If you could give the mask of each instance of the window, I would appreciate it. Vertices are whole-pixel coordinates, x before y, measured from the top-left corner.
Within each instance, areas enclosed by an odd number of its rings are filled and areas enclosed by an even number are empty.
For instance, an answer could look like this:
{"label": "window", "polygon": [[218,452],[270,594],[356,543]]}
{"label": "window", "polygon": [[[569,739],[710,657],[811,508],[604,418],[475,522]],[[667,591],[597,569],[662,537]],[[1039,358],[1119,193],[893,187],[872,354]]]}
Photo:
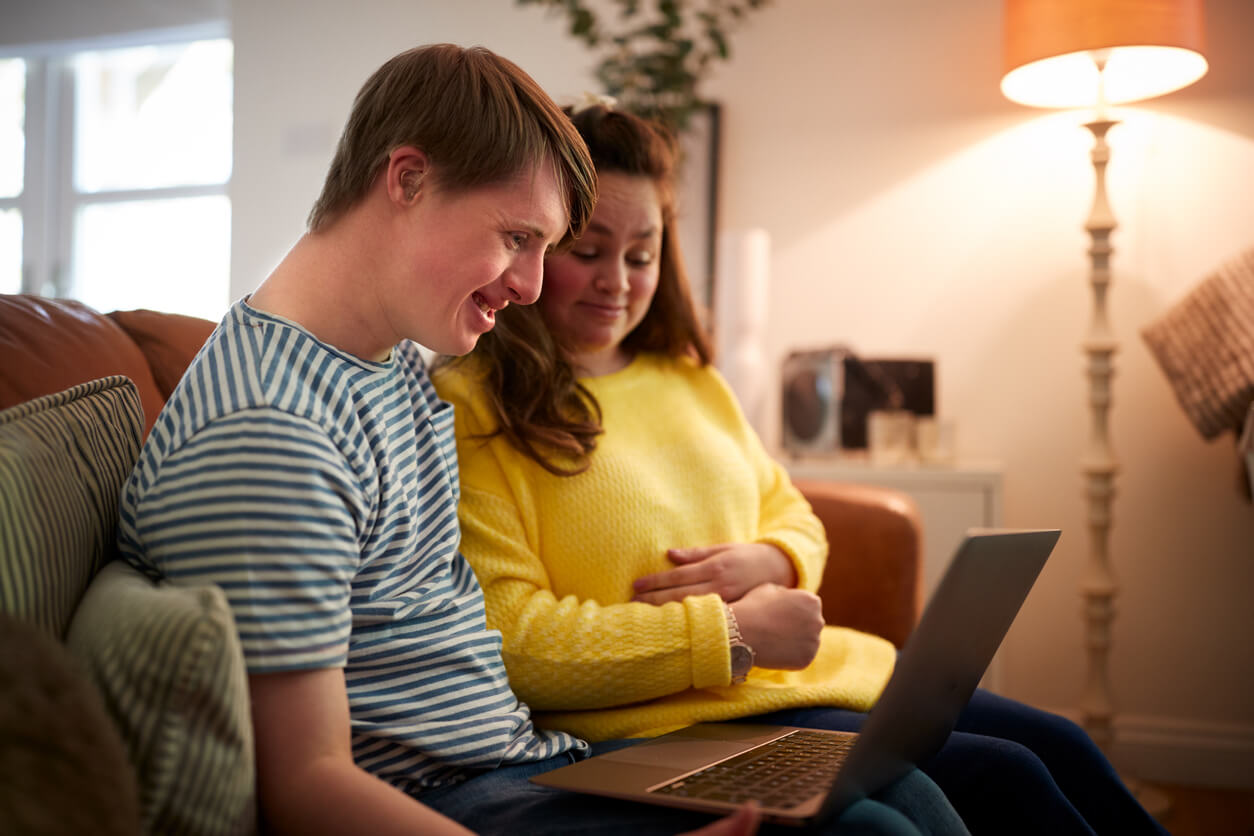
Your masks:
{"label": "window", "polygon": [[228,188],[232,165],[232,45],[228,39],[210,39],[22,56],[0,60],[0,292],[25,292],[76,298],[102,311],[143,307],[219,319],[229,305],[230,211]]}
{"label": "window", "polygon": [[0,60],[0,293],[15,293],[20,291],[22,283],[22,216],[17,200],[23,191],[24,141],[23,123],[24,117],[25,63],[18,59]]}

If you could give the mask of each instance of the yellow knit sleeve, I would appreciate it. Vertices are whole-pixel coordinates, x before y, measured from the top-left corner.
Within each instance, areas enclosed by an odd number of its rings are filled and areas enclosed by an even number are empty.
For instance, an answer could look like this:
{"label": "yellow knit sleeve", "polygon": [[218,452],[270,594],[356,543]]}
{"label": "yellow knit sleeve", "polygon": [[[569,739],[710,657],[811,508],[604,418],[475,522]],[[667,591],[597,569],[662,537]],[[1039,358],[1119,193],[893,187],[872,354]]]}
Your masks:
{"label": "yellow knit sleeve", "polygon": [[791,558],[798,575],[798,587],[816,593],[822,578],[828,552],[828,544],[823,526],[806,499],[792,483],[785,469],[768,457],[761,465],[764,476],[759,541],[775,545]]}
{"label": "yellow knit sleeve", "polygon": [[603,604],[573,594],[555,595],[538,538],[538,504],[525,476],[523,458],[501,437],[482,439],[484,428],[494,426],[483,401],[465,374],[455,371],[439,374],[435,380],[440,396],[454,404],[461,491],[459,510],[463,551],[484,590],[488,626],[503,633],[503,655],[514,692],[536,710],[577,710],[625,705],[698,688],[729,685],[730,663],[724,607],[716,595],[697,596],[660,606],[638,603]]}
{"label": "yellow knit sleeve", "polygon": [[[569,710],[610,707],[652,699],[690,689],[730,683],[728,642],[722,604],[716,595],[698,596],[660,606],[638,603],[604,605],[572,594],[558,597],[551,588],[541,558],[530,548],[516,508],[510,502],[474,487],[464,470],[459,514],[463,529],[463,551],[484,588],[489,625],[503,634],[503,656],[517,696],[537,710]],[[712,644],[719,652],[701,654],[693,649]],[[701,635],[717,634],[713,643]]]}

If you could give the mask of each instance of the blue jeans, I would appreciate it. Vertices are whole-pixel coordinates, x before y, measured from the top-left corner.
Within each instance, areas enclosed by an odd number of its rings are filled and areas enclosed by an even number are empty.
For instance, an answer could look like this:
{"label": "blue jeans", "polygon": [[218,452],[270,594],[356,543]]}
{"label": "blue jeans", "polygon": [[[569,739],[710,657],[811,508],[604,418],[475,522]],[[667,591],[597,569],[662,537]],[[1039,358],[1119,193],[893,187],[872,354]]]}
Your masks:
{"label": "blue jeans", "polygon": [[[1105,834],[1166,836],[1166,831],[1142,808],[1118,776],[1102,752],[1079,726],[1064,718],[979,689],[959,718],[956,728],[938,754],[919,766],[940,786],[973,834],[1004,834],[1053,836]],[[742,720],[848,731],[858,730],[866,714],[840,709],[819,708],[787,710]]]}
{"label": "blue jeans", "polygon": [[[535,763],[507,766],[485,772],[454,786],[429,791],[417,796],[418,800],[479,834],[620,834],[624,836],[668,836],[702,827],[713,821],[710,815],[633,802],[608,799],[548,788],[530,783],[527,778],[572,762],[570,754]],[[937,836],[969,833],[937,786],[917,769],[873,797],[859,801],[845,810],[838,821],[825,825],[820,832],[848,836]],[[635,739],[593,744],[593,755],[641,742]],[[759,833],[797,833],[796,829],[764,825]]]}

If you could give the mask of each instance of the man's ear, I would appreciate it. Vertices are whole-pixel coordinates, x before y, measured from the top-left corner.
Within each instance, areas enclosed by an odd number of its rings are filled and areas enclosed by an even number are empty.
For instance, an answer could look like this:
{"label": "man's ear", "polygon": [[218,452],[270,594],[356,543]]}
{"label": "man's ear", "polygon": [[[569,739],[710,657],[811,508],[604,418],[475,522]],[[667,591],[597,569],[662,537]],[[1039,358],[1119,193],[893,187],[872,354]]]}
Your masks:
{"label": "man's ear", "polygon": [[411,205],[421,192],[423,181],[430,169],[430,160],[424,152],[414,146],[403,146],[395,149],[390,153],[385,174],[389,198],[396,204]]}

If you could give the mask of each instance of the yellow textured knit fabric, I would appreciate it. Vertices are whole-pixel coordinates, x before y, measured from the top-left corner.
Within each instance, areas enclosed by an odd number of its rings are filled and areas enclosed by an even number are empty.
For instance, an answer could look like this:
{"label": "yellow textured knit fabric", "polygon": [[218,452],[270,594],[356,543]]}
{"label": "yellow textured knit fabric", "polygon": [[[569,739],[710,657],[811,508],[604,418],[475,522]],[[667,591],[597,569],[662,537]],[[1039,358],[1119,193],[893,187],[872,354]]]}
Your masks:
{"label": "yellow textured knit fabric", "polygon": [[753,541],[776,544],[792,558],[802,587],[816,590],[827,553],[822,526],[782,468],[766,454],[720,374],[688,360],[645,354],[618,373],[581,380],[602,406],[604,429],[588,471],[573,477],[553,476],[500,438],[475,438],[496,427],[469,362],[440,371],[434,378],[440,395],[455,405],[461,487],[460,514],[465,554],[484,588],[489,626],[502,632],[504,658],[514,690],[534,709],[537,723],[596,740],[657,735],[698,721],[723,720],[787,708],[822,705],[866,710],[873,704],[891,672],[896,653],[882,638],[843,628],[825,627],[818,658],[803,672],[753,670],[746,684],[731,686],[727,630],[721,601],[712,594],[659,606],[630,602],[634,578],[675,567],[666,557],[667,548]]}

